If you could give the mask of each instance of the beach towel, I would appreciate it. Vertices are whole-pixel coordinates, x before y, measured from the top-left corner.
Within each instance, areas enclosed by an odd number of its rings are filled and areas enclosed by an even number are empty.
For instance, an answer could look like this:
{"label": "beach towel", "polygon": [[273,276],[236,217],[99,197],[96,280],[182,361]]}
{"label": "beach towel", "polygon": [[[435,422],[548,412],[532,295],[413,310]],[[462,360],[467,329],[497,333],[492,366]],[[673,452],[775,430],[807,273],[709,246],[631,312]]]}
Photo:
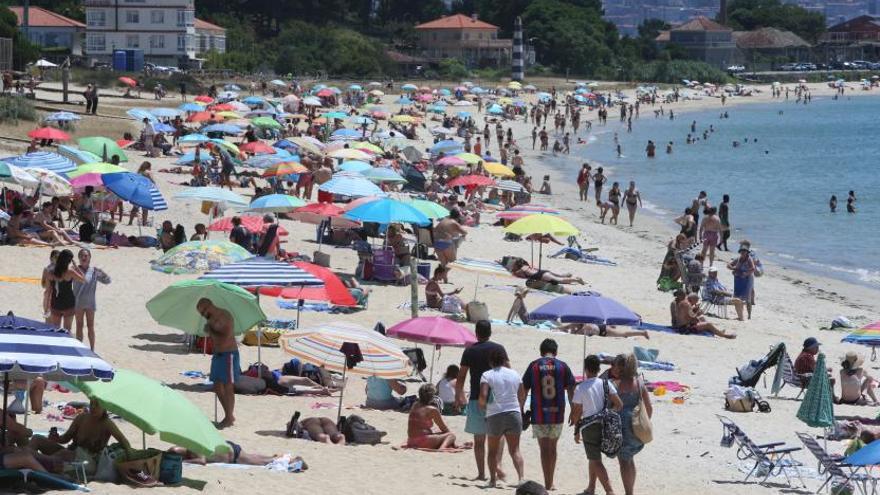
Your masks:
{"label": "beach towel", "polygon": [[4,276],[0,276],[0,282],[13,283],[25,283],[39,285],[41,281],[40,278],[34,277],[26,277]]}
{"label": "beach towel", "polygon": [[508,326],[514,328],[528,328],[547,331],[554,331],[557,329],[556,325],[548,321],[543,321],[530,324],[519,322],[507,322],[506,320],[498,319],[492,319],[491,321],[492,325]]}
{"label": "beach towel", "polygon": [[[411,309],[412,305],[411,301],[407,301],[398,305],[396,309]],[[418,309],[428,311],[434,308],[427,308],[427,303],[423,301],[418,301]]]}
{"label": "beach towel", "polygon": [[[522,287],[515,285],[495,285],[487,284],[483,287],[492,290],[496,290],[511,293],[516,293],[516,291]],[[550,292],[538,289],[530,288],[530,293],[548,296],[551,297],[557,297],[564,294],[556,292]]]}
{"label": "beach towel", "polygon": [[647,389],[652,392],[659,387],[663,387],[668,392],[674,393],[683,392],[690,392],[690,386],[674,381],[658,381],[656,382],[650,382],[646,383]]}
{"label": "beach towel", "polygon": [[681,335],[694,335],[708,337],[715,337],[711,332],[707,331],[700,333],[691,333],[683,334],[678,330],[669,326],[662,325],[643,322],[638,328],[646,330]]}
{"label": "beach towel", "polygon": [[618,264],[611,260],[593,255],[586,251],[571,247],[564,247],[555,253],[549,256],[549,258],[555,258],[563,256],[567,259],[569,259],[584,263],[588,263],[609,266],[615,266]]}
{"label": "beach towel", "polygon": [[[304,303],[300,310],[304,312],[315,312],[338,313],[343,311],[339,308],[332,307],[325,303]],[[294,300],[285,300],[279,299],[275,302],[280,309],[297,310],[298,308],[298,301]]]}

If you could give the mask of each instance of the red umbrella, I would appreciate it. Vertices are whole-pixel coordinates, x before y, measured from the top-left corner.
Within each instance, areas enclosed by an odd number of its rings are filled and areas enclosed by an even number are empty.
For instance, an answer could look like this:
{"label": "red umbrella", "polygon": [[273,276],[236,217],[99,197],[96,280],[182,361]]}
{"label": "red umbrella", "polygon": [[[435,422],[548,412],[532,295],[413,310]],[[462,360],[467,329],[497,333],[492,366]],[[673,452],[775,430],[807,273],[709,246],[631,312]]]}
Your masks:
{"label": "red umbrella", "polygon": [[137,81],[132,78],[124,76],[118,78],[119,81],[126,85],[130,87],[134,87],[137,85]]}
{"label": "red umbrella", "polygon": [[134,144],[134,140],[118,139],[120,140],[116,140],[117,145],[121,148],[126,148]]}
{"label": "red umbrella", "polygon": [[212,105],[211,110],[219,112],[222,111],[234,111],[235,108],[231,105],[227,103],[221,103],[223,104]]}
{"label": "red umbrella", "polygon": [[32,131],[28,133],[28,136],[35,139],[48,139],[53,140],[66,141],[70,139],[70,136],[66,133],[58,129],[51,127],[44,127]]}
{"label": "red umbrella", "polygon": [[485,186],[494,185],[495,181],[490,177],[479,175],[464,175],[456,178],[448,182],[447,186],[451,187],[464,186]]}
{"label": "red umbrella", "polygon": [[208,104],[213,103],[214,99],[206,95],[199,95],[194,98],[195,101],[204,103]]}
{"label": "red umbrella", "polygon": [[[243,226],[251,232],[260,232],[263,230],[264,226],[263,218],[260,216],[240,216]],[[233,227],[232,222],[232,217],[225,217],[216,221],[209,226],[209,231],[220,231],[227,232],[231,231]],[[283,227],[279,225],[278,234],[284,236],[288,235],[288,232]]]}
{"label": "red umbrella", "polygon": [[317,301],[325,301],[338,306],[353,306],[358,303],[341,280],[335,273],[328,269],[311,263],[301,262],[294,262],[293,265],[306,271],[320,279],[324,282],[324,286],[294,287],[270,287],[260,288],[261,294],[288,299],[299,299]]}
{"label": "red umbrella", "polygon": [[321,97],[330,97],[334,96],[334,91],[328,88],[326,88],[321,90],[316,94],[316,96]]}
{"label": "red umbrella", "polygon": [[275,154],[276,150],[270,146],[262,142],[258,141],[254,141],[239,146],[239,150],[244,153],[259,154]]}
{"label": "red umbrella", "polygon": [[189,122],[202,122],[211,120],[215,119],[215,115],[211,112],[205,111],[197,112],[190,115],[186,120]]}
{"label": "red umbrella", "polygon": [[314,203],[295,209],[293,213],[309,213],[328,217],[332,217],[340,215],[346,211],[345,209],[334,204],[325,202],[321,202],[317,203]]}

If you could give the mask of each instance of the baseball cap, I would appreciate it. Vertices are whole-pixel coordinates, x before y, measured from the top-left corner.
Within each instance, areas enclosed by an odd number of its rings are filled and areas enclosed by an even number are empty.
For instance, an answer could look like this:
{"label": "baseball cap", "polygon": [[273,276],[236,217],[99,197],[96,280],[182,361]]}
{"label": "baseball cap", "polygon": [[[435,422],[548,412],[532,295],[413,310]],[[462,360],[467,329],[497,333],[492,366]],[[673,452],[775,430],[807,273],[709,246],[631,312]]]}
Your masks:
{"label": "baseball cap", "polygon": [[813,337],[808,337],[810,338],[805,339],[803,343],[803,348],[806,349],[815,346],[821,345],[817,339]]}
{"label": "baseball cap", "polygon": [[708,270],[709,273],[717,273],[717,271],[718,271],[716,267],[712,266],[713,267],[709,267]]}

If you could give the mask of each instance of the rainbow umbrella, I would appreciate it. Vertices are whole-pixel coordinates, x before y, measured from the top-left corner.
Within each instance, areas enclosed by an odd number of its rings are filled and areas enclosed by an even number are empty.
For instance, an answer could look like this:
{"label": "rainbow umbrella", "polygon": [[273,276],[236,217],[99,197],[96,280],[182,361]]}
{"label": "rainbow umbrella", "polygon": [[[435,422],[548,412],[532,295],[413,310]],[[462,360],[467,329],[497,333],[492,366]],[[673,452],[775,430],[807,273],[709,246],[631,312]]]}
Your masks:
{"label": "rainbow umbrella", "polygon": [[171,249],[155,260],[150,262],[153,270],[171,274],[197,273],[216,269],[223,265],[235,262],[243,261],[254,256],[240,245],[224,240],[208,240],[206,241],[192,241],[181,244]]}
{"label": "rainbow umbrella", "polygon": [[876,348],[880,346],[880,321],[876,321],[854,331],[842,339],[842,342],[857,344],[866,346],[872,348],[872,354],[871,359],[876,360]]}

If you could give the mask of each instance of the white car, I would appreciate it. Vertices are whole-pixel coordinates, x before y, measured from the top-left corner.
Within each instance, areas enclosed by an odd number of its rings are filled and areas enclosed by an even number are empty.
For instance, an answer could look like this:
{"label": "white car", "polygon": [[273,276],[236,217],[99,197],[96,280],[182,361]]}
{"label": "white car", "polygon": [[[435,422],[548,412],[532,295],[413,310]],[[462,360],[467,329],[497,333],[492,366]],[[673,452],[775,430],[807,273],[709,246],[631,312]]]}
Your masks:
{"label": "white car", "polygon": [[734,73],[739,72],[743,72],[745,71],[745,67],[741,65],[732,65],[727,68],[728,73],[729,72]]}

